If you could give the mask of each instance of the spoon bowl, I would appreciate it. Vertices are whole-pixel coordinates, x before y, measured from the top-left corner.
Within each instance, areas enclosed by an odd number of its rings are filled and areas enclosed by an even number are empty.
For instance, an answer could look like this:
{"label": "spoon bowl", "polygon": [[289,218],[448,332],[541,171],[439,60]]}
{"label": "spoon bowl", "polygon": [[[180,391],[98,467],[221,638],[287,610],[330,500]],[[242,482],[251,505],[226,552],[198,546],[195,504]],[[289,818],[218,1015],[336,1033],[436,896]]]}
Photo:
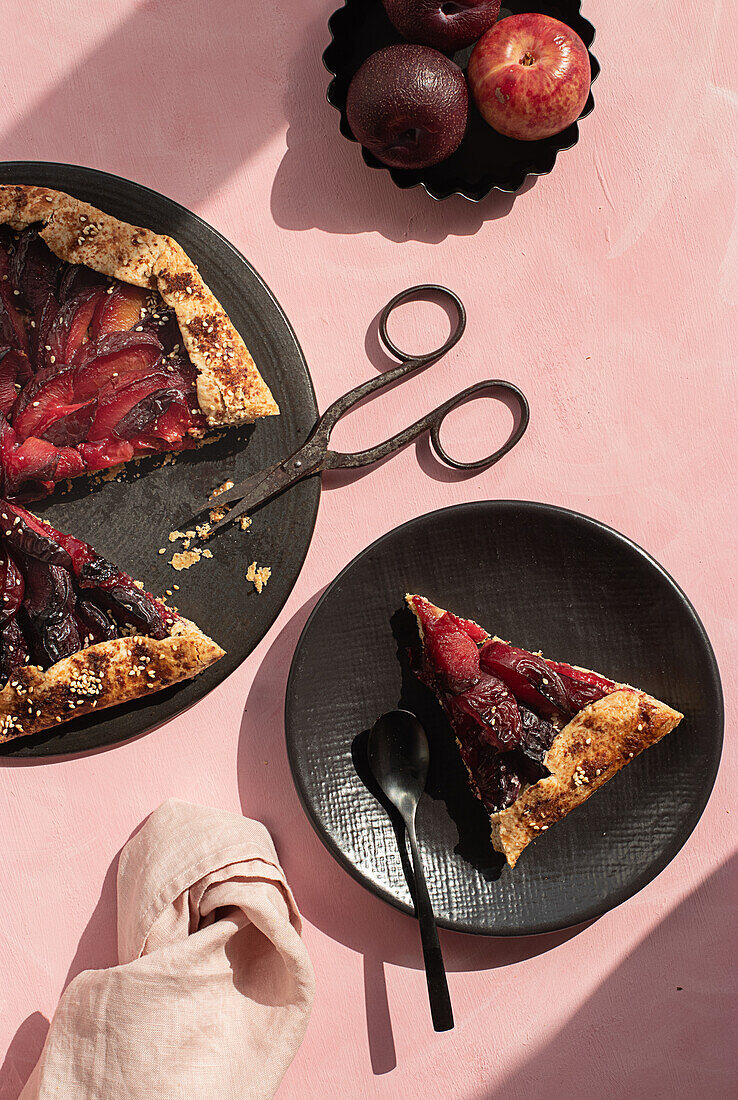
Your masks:
{"label": "spoon bowl", "polygon": [[375,723],[370,734],[367,747],[368,762],[373,775],[384,794],[404,817],[408,811],[413,813],[425,788],[428,774],[430,754],[426,732],[417,717],[408,710],[397,709],[382,715]]}

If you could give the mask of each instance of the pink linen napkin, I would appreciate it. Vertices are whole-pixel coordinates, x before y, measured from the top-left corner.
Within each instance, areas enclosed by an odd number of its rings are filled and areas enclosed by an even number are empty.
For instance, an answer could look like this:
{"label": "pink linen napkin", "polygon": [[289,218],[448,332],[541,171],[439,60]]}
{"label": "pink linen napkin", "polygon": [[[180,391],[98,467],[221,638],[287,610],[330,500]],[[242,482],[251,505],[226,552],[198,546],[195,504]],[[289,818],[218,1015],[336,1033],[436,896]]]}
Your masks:
{"label": "pink linen napkin", "polygon": [[267,829],[258,822],[216,809],[208,809],[172,799],[160,805],[121,852],[118,871],[118,967],[80,973],[65,990],[52,1022],[41,1057],[19,1100],[206,1100],[257,1100],[273,1096],[305,1033],[314,995],[314,972],[300,936],[300,917]]}

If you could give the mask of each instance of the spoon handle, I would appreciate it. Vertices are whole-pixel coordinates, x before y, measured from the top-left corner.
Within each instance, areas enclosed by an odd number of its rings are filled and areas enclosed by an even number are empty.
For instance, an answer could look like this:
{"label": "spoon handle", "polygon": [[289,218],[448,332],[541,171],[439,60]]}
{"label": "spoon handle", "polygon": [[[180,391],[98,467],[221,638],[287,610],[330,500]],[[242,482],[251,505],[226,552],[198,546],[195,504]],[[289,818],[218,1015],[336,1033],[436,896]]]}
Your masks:
{"label": "spoon handle", "polygon": [[454,1023],[453,1014],[445,969],[434,916],[425,878],[423,867],[418,848],[413,815],[405,819],[413,861],[416,914],[420,928],[430,1006],[434,1030],[438,1032],[453,1029]]}

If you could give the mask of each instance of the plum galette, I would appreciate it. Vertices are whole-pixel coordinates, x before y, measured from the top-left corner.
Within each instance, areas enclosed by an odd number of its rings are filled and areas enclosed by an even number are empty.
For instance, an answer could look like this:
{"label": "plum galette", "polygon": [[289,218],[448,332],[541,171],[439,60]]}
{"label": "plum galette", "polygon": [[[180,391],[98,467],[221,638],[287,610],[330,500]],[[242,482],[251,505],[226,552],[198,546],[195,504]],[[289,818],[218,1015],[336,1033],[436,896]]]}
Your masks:
{"label": "plum galette", "polygon": [[473,790],[490,815],[492,843],[513,868],[524,847],[595,792],[633,758],[675,728],[683,715],[638,689],[611,680],[594,672],[541,657],[489,635],[483,628],[438,607],[421,595],[406,595],[406,601],[415,616],[423,649],[416,674],[437,696],[450,723]]}
{"label": "plum galette", "polygon": [[76,538],[62,533],[22,508],[19,502],[49,495],[60,481],[113,467],[142,456],[188,449],[207,441],[212,432],[280,413],[242,338],[184,250],[171,238],[121,221],[65,193],[37,186],[0,185],[0,741],[38,732],[82,714],[147,695],[196,674],[223,656],[223,651],[186,618],[145,592],[142,585]]}
{"label": "plum galette", "polygon": [[238,332],[181,247],[170,238],[123,222],[61,192],[33,186],[0,185],[0,456],[5,496],[32,498],[50,492],[56,482],[123,463],[135,457],[190,448],[205,440],[209,430],[239,425],[280,411]]}

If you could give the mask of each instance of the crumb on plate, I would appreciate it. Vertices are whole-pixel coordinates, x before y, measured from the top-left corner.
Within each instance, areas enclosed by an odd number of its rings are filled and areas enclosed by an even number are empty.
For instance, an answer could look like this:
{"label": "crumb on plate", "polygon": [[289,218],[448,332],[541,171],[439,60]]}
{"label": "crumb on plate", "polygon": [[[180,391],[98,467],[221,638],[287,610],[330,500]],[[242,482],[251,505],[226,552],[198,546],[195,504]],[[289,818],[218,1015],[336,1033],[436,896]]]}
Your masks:
{"label": "crumb on plate", "polygon": [[189,568],[201,560],[202,552],[196,548],[194,549],[188,549],[174,554],[170,562],[174,569],[178,571]]}
{"label": "crumb on plate", "polygon": [[253,561],[249,566],[246,573],[246,580],[253,583],[259,595],[267,583],[271,575],[271,568],[266,566],[257,566],[257,562]]}

